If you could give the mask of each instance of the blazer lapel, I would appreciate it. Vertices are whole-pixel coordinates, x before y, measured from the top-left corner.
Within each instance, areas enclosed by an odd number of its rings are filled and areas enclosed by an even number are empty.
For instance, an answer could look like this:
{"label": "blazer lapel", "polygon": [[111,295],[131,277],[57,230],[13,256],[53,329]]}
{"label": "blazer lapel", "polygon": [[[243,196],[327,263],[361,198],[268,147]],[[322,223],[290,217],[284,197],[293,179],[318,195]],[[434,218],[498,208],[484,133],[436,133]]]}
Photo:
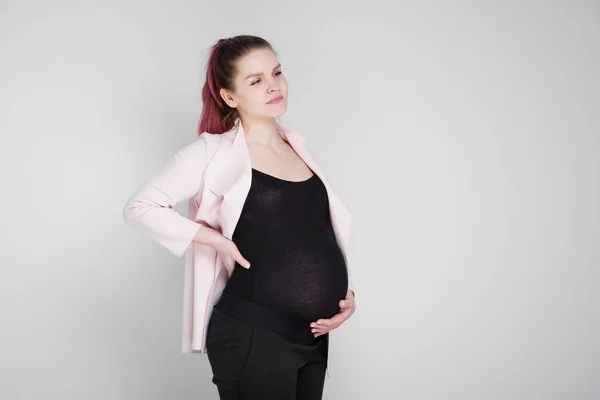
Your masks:
{"label": "blazer lapel", "polygon": [[239,119],[238,119],[232,136],[228,137],[231,144],[231,152],[223,153],[227,160],[225,164],[225,170],[222,175],[230,177],[224,184],[227,190],[223,193],[224,197],[220,209],[220,217],[223,235],[231,240],[242,210],[251,185],[251,162],[242,125]]}

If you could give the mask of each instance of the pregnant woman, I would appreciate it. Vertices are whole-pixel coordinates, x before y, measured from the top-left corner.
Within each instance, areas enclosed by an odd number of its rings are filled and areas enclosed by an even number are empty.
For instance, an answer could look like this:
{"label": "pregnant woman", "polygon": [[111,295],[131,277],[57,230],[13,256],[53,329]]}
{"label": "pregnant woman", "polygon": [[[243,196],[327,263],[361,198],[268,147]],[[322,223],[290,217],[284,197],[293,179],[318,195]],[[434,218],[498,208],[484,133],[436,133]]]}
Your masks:
{"label": "pregnant woman", "polygon": [[[216,42],[209,57],[198,140],[180,151],[169,166],[132,196],[124,212],[127,222],[146,231],[179,256],[189,251],[188,262],[195,274],[186,274],[186,280],[209,283],[209,289],[194,288],[194,308],[189,313],[205,323],[189,323],[205,333],[191,333],[206,341],[195,350],[206,351],[213,373],[213,379],[222,400],[244,399],[317,400],[322,398],[328,361],[329,333],[349,318],[355,311],[354,293],[346,258],[346,250],[349,215],[306,150],[303,138],[279,125],[276,119],[286,111],[288,84],[276,55],[268,41],[255,36],[242,35]],[[184,223],[172,210],[173,204],[191,198],[190,209],[195,218]],[[175,232],[181,223],[181,233]]]}

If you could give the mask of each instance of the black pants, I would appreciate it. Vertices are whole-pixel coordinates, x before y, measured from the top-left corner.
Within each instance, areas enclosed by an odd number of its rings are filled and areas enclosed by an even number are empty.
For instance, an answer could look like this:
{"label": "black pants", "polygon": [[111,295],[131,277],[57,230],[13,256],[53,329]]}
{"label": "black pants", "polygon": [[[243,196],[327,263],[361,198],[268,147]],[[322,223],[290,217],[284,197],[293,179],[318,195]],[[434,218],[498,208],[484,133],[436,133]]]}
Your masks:
{"label": "black pants", "polygon": [[223,292],[221,299],[214,309],[207,330],[207,353],[213,374],[212,381],[217,387],[221,400],[321,400],[323,392],[328,358],[329,333],[315,338],[310,330],[310,321],[298,321],[269,309]]}

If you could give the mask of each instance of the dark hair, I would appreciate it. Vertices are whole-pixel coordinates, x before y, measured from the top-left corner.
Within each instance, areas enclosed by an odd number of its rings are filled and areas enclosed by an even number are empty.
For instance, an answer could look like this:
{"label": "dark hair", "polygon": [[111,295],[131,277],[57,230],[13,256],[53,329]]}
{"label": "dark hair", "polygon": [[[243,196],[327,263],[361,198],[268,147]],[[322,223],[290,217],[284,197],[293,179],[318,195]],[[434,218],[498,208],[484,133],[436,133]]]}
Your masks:
{"label": "dark hair", "polygon": [[219,134],[230,130],[239,116],[237,109],[231,107],[225,103],[219,93],[220,89],[224,88],[233,91],[235,90],[233,80],[237,72],[236,65],[238,60],[252,50],[256,49],[267,48],[276,53],[268,41],[260,37],[249,35],[240,35],[225,39],[219,39],[212,47],[206,67],[206,79],[202,91],[202,99],[203,105],[198,130],[199,135],[206,132]]}

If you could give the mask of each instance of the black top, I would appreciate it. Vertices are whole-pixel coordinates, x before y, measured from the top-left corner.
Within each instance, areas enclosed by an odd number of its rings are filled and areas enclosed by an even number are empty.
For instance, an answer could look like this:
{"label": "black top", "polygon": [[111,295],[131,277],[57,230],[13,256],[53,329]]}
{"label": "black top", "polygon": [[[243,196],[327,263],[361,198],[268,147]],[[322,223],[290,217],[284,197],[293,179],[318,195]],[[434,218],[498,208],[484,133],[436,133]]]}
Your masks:
{"label": "black top", "polygon": [[247,270],[236,262],[234,271],[224,290],[230,293],[295,316],[307,319],[330,318],[339,311],[339,301],[345,297],[348,287],[348,279],[345,261],[338,245],[331,225],[328,196],[324,184],[316,174],[303,181],[291,181],[283,180],[253,168],[251,186],[232,238],[241,253],[252,265]]}

